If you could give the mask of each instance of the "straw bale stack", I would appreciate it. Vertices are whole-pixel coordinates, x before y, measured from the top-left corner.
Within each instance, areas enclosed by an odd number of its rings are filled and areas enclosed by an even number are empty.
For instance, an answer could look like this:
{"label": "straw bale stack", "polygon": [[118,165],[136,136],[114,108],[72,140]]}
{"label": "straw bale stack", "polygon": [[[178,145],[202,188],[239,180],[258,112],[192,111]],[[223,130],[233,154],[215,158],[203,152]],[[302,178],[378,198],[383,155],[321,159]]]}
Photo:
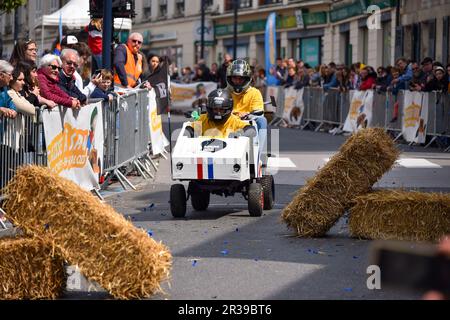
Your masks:
{"label": "straw bale stack", "polygon": [[121,215],[108,205],[102,203],[90,193],[83,190],[74,183],[51,172],[48,168],[33,166],[19,168],[15,177],[7,187],[8,199],[5,204],[5,208],[11,221],[35,237],[51,242],[68,262],[79,267],[81,272],[89,279],[98,283],[114,297],[120,299],[133,299],[146,298],[161,291],[160,282],[168,279],[172,260],[171,254],[164,245],[153,240],[146,232],[135,227]]}
{"label": "straw bale stack", "polygon": [[35,238],[2,238],[0,241],[0,300],[34,299],[56,299],[63,293],[66,286],[66,275],[63,261],[61,257],[53,254],[51,245],[47,244]]}
{"label": "straw bale stack", "polygon": [[349,225],[351,235],[359,238],[385,240],[426,241],[437,241],[445,235],[450,233],[450,194],[411,192],[400,190],[381,190],[356,198],[356,204],[351,210]]}
{"label": "straw bale stack", "polygon": [[369,192],[374,183],[378,181],[384,174],[392,168],[399,154],[391,138],[380,128],[363,129],[350,137],[335,156],[320,170],[314,178],[309,180],[305,186],[299,191],[293,200],[282,212],[282,218],[290,228],[294,229],[299,237],[317,237],[324,236],[328,231],[352,204],[355,197]]}

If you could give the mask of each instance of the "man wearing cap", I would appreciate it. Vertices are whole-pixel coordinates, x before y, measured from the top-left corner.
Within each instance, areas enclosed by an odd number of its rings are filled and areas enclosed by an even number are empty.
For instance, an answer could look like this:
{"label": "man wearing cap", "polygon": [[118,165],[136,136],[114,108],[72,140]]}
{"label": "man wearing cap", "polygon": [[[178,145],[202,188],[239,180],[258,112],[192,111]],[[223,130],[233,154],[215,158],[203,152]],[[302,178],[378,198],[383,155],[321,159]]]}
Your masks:
{"label": "man wearing cap", "polygon": [[128,88],[134,88],[138,82],[143,70],[143,57],[139,52],[142,46],[143,40],[143,36],[139,33],[132,33],[128,38],[127,43],[119,45],[115,50],[114,67],[115,71],[114,82],[116,86]]}

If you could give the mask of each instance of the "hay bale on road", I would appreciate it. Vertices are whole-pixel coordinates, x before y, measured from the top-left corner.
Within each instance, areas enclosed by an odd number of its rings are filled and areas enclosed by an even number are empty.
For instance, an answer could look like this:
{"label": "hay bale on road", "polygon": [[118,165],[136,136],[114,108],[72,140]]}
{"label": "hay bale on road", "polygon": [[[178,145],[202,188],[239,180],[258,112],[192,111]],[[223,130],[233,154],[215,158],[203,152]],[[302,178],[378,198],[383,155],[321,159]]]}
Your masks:
{"label": "hay bale on road", "polygon": [[55,299],[62,295],[66,286],[66,276],[63,259],[57,255],[53,255],[51,245],[34,238],[2,238],[0,241],[0,300],[37,299]]}
{"label": "hay bale on road", "polygon": [[375,192],[356,198],[356,204],[351,210],[349,222],[350,233],[354,237],[369,239],[386,240],[427,241],[437,241],[445,235],[450,233],[450,194],[411,192],[397,190],[385,190]]}
{"label": "hay bale on road", "polygon": [[372,186],[387,172],[391,169],[399,155],[392,139],[380,128],[363,129],[350,137],[335,156],[311,179],[307,183],[297,194],[291,203],[282,211],[282,218],[290,228],[294,229],[299,237],[317,237],[324,236],[328,231],[344,213],[346,209],[350,208],[355,197],[365,194],[370,191]]}
{"label": "hay bale on road", "polygon": [[69,263],[78,266],[83,274],[90,280],[97,282],[115,298],[124,299],[146,298],[157,292],[161,292],[160,282],[168,279],[172,258],[168,248],[154,240],[143,230],[138,229],[110,206],[102,203],[90,193],[82,189],[74,183],[51,172],[48,168],[33,166],[21,167],[14,178],[7,187],[8,199],[5,204],[8,219],[31,235],[52,243]]}

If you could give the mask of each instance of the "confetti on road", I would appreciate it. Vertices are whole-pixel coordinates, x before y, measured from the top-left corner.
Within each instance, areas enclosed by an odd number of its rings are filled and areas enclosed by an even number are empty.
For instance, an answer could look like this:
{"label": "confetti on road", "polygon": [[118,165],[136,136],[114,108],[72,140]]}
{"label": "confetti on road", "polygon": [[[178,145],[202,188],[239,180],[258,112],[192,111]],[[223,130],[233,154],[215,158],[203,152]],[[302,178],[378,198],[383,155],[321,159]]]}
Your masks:
{"label": "confetti on road", "polygon": [[357,256],[353,256],[353,259],[358,259],[360,257]]}
{"label": "confetti on road", "polygon": [[50,226],[48,225],[50,224],[45,224],[44,227],[45,230],[48,230]]}
{"label": "confetti on road", "polygon": [[239,228],[236,228],[235,231],[238,232],[239,232]]}
{"label": "confetti on road", "polygon": [[153,231],[152,230],[148,230],[147,233],[151,238],[153,235]]}
{"label": "confetti on road", "polygon": [[224,241],[224,245],[227,245],[228,243],[228,241]]}
{"label": "confetti on road", "polygon": [[344,288],[344,291],[348,292],[352,292],[354,290],[351,288]]}
{"label": "confetti on road", "polygon": [[192,266],[195,267],[197,264],[197,260],[193,260],[192,262]]}
{"label": "confetti on road", "polygon": [[228,250],[223,250],[222,249],[221,254],[225,256],[228,255]]}

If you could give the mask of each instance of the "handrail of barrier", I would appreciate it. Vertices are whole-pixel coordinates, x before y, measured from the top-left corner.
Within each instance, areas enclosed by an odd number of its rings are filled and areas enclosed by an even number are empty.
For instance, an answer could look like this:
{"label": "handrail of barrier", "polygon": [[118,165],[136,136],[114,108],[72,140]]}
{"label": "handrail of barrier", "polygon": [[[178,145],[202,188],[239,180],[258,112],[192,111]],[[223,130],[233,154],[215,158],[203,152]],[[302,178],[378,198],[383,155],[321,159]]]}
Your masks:
{"label": "handrail of barrier", "polygon": [[[145,178],[153,178],[150,167],[157,168],[149,154],[150,134],[149,130],[148,91],[144,89],[130,91],[116,97],[110,102],[102,102],[104,139],[103,174],[107,174],[107,179],[117,176],[123,187],[129,186],[135,188],[118,169],[129,164]],[[0,118],[0,164],[0,191],[10,180],[19,166],[25,164],[47,165],[47,154],[44,133],[44,124],[42,116],[42,108],[36,108],[35,116],[29,116],[20,114],[14,119]],[[123,108],[119,105],[122,100],[129,104],[128,108]],[[89,103],[98,103],[101,99],[90,99]],[[108,186],[104,182],[101,187]]]}
{"label": "handrail of barrier", "polygon": [[[303,99],[304,104],[303,123],[300,128],[304,129],[311,124],[315,124],[314,129],[317,131],[321,129],[324,124],[337,125],[340,130],[343,126],[350,111],[352,100],[352,91],[344,91],[342,92],[337,89],[332,89],[325,91],[319,87],[305,87]],[[373,90],[372,126],[382,127],[387,131],[396,133],[395,141],[403,135],[403,130],[402,126],[403,122],[405,106],[405,93],[410,91],[400,91],[396,96],[391,92],[378,92]],[[432,92],[428,94],[429,99],[428,103],[427,136],[431,136],[431,140],[425,147],[429,146],[440,137],[445,137],[450,138],[450,94],[436,92]],[[278,125],[283,117],[284,103],[279,106],[276,115],[278,121],[272,121],[271,125]],[[284,101],[284,87],[278,87],[279,96],[277,101]],[[449,147],[444,151],[450,151]]]}

